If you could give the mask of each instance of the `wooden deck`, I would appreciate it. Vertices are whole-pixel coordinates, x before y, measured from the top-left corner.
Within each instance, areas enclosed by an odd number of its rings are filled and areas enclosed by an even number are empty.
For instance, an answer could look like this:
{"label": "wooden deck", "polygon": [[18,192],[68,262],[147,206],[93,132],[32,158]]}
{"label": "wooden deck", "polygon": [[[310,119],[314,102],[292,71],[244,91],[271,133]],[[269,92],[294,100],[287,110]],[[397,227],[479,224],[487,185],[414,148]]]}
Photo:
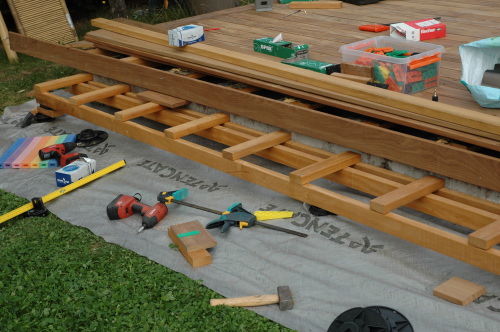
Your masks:
{"label": "wooden deck", "polygon": [[[220,30],[207,31],[205,43],[226,49],[254,56],[261,56],[267,59],[272,57],[258,54],[253,51],[253,39],[276,36],[281,32],[284,39],[299,44],[308,44],[311,59],[333,63],[341,63],[342,55],[339,51],[340,46],[377,36],[389,35],[387,31],[378,33],[359,31],[358,26],[364,24],[390,23],[437,17],[441,17],[440,21],[446,24],[447,36],[443,38],[424,41],[444,46],[445,50],[440,67],[439,102],[462,107],[496,116],[500,114],[500,110],[483,108],[476,103],[460,81],[462,69],[458,46],[474,41],[498,35],[498,19],[500,15],[500,9],[497,2],[489,0],[472,2],[463,0],[450,2],[425,0],[404,1],[396,0],[384,0],[374,4],[360,6],[344,3],[342,9],[311,9],[284,18],[282,17],[295,11],[285,4],[274,3],[272,11],[257,12],[253,5],[244,6],[157,25],[163,31],[186,24],[198,24],[208,28],[220,28]],[[430,89],[414,95],[430,100],[434,90]]]}

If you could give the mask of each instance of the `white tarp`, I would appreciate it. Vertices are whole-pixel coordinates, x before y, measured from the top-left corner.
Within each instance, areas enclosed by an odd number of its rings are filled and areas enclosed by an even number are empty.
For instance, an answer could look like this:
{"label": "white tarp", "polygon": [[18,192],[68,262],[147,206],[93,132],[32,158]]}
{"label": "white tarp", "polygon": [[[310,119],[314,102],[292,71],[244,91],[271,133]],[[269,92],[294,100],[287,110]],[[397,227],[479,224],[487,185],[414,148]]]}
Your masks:
{"label": "white tarp", "polygon": [[[125,167],[46,204],[48,209],[64,220],[89,229],[109,242],[118,244],[195,280],[202,280],[204,285],[227,297],[234,297],[276,293],[276,286],[289,285],[295,297],[295,308],[289,311],[281,311],[273,305],[249,309],[297,331],[326,331],[334,319],[343,312],[354,307],[381,306],[393,308],[408,318],[415,331],[500,331],[500,277],[493,274],[338,216],[317,217],[311,214],[303,203],[132,139],[68,116],[46,123],[33,124],[25,128],[16,126],[34,105],[33,101],[17,107],[8,107],[0,121],[0,156],[19,137],[49,136],[70,133],[76,134],[85,129],[100,129],[109,133],[109,139],[97,146],[74,149],[96,160],[98,170],[124,159],[128,163]],[[218,244],[210,251],[213,261],[211,265],[193,269],[179,252],[169,247],[171,242],[166,231],[170,225],[197,220],[204,225],[218,216],[176,204],[169,205],[169,213],[159,225],[138,235],[140,216],[136,215],[121,221],[109,221],[106,214],[106,205],[119,194],[132,195],[141,192],[143,204],[154,205],[158,192],[187,188],[190,194],[184,201],[218,210],[224,210],[235,202],[242,202],[244,207],[251,212],[259,210],[286,210],[295,212],[294,218],[270,221],[274,224],[310,234],[306,239],[257,226],[243,230],[233,227],[223,235],[216,229],[210,230]],[[53,168],[43,169],[0,169],[0,189],[28,198],[45,195],[57,189]],[[435,287],[455,276],[486,286],[486,294],[467,306],[459,306],[433,296],[432,292]],[[368,202],[369,197],[333,184],[328,188]],[[402,211],[414,219],[429,222],[434,218],[409,211]]]}

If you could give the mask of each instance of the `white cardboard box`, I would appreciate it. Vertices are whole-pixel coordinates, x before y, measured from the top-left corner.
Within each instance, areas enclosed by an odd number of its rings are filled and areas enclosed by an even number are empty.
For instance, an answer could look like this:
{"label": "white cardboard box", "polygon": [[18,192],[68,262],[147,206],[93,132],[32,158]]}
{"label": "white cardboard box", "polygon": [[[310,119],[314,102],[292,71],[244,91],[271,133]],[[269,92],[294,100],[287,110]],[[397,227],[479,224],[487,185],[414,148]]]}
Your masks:
{"label": "white cardboard box", "polygon": [[390,36],[393,37],[402,38],[408,40],[419,41],[438,38],[445,37],[446,35],[446,26],[444,23],[440,22],[435,19],[425,19],[421,20],[390,24]]}
{"label": "white cardboard box", "polygon": [[77,181],[89,175],[94,173],[96,168],[96,160],[88,158],[84,158],[75,161],[68,165],[60,169],[55,172],[56,181],[57,187],[63,187],[67,185]]}
{"label": "white cardboard box", "polygon": [[193,25],[188,25],[184,26],[178,27],[168,31],[169,44],[170,46],[179,47],[200,42],[205,40],[204,34],[204,30],[203,26]]}

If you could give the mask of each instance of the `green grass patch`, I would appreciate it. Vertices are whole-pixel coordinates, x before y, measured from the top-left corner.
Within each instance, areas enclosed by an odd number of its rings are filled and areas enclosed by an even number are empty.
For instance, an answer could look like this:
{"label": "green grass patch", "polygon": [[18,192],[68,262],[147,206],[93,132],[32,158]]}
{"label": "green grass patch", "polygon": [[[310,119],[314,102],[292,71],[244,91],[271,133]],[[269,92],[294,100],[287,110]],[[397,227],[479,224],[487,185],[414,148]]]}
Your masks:
{"label": "green grass patch", "polygon": [[[290,331],[289,329],[243,308],[234,308],[222,306],[210,307],[209,299],[222,297],[201,284],[129,250],[106,242],[86,229],[71,225],[52,214],[46,217],[27,218],[17,217],[0,225],[1,260],[0,279],[0,325],[3,331],[229,331]],[[0,192],[0,215],[28,202],[27,200],[5,192]]]}

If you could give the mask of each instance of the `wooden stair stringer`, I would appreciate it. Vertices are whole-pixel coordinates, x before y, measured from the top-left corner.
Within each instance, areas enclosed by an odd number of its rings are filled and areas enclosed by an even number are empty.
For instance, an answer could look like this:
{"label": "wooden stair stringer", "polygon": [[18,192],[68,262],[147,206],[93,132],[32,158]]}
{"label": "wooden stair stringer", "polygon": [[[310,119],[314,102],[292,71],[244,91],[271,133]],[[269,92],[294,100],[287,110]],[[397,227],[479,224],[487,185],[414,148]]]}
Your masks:
{"label": "wooden stair stringer", "polygon": [[[36,93],[36,99],[42,105],[130,137],[142,142],[227,173],[258,185],[337,214],[357,222],[443,254],[496,274],[500,274],[500,251],[495,248],[485,250],[469,244],[466,238],[394,213],[382,214],[372,210],[368,204],[342,195],[309,183],[304,184],[290,181],[290,177],[242,159],[231,160],[224,157],[221,152],[185,140],[181,138],[173,139],[165,136],[163,132],[129,121],[117,121],[113,115],[85,105],[76,105],[66,99],[46,91]],[[462,202],[452,202],[447,198],[439,197],[439,190],[435,193],[429,194],[407,205],[415,205],[421,209],[422,200],[432,206],[427,212],[447,206],[444,210],[461,205],[461,211],[466,215],[476,215],[482,225],[473,224],[469,225],[476,229],[487,225],[498,219],[500,215],[473,207],[466,207]],[[293,148],[295,142],[290,141],[257,152],[258,155],[272,159],[281,160],[283,164],[295,164],[298,169],[325,159]],[[209,139],[216,138],[232,146],[249,140],[251,136],[258,137],[257,132],[249,128],[238,131],[241,126],[228,122],[196,133]],[[373,190],[377,181],[391,187],[391,180],[377,178],[350,166],[324,177],[328,179],[342,179],[343,184],[361,183],[363,177],[367,179],[371,178],[372,184],[366,190]],[[205,116],[188,109],[172,110],[167,109],[147,115],[151,119],[161,119],[173,126],[188,122]],[[392,181],[393,189],[402,186]],[[296,157],[303,160],[301,165],[297,165]],[[119,100],[120,95],[106,101]],[[86,89],[93,89],[92,85],[87,84]],[[456,209],[453,214],[458,219]],[[287,154],[293,153],[292,158]],[[493,210],[499,212],[500,208]]]}

